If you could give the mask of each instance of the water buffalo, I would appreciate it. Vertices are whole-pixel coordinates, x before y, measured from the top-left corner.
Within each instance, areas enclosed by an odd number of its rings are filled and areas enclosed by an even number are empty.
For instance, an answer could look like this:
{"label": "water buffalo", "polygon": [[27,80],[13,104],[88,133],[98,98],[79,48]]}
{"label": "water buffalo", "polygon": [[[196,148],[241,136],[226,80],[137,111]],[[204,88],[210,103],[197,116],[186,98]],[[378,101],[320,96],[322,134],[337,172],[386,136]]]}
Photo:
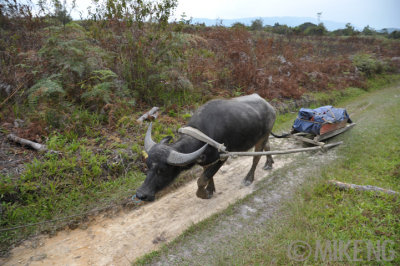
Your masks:
{"label": "water buffalo", "polygon": [[[197,129],[216,141],[225,145],[228,151],[246,151],[255,146],[255,151],[270,150],[268,139],[274,124],[276,116],[274,108],[256,93],[227,100],[222,99],[212,100],[200,107],[194,114],[187,125]],[[148,154],[146,161],[148,168],[147,176],[144,182],[138,189],[136,193],[137,198],[148,201],[154,201],[155,193],[165,187],[177,177],[181,171],[191,168],[196,164],[203,166],[204,171],[197,182],[198,188],[196,195],[200,198],[207,199],[211,197],[215,191],[213,177],[226,160],[220,158],[220,152],[215,148],[188,135],[182,135],[176,142],[169,144],[171,137],[166,137],[157,144],[151,139],[151,123],[145,136],[145,149]],[[261,156],[255,156],[250,170],[243,181],[246,186],[254,181],[254,173]],[[273,159],[269,154],[264,169],[272,169]]]}

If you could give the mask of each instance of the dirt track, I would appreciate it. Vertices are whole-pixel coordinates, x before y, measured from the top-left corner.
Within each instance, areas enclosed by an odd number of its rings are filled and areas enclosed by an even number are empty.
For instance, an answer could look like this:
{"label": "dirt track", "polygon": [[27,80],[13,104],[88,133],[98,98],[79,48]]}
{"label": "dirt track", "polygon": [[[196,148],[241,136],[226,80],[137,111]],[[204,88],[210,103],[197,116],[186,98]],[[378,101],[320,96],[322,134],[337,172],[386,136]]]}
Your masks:
{"label": "dirt track", "polygon": [[[171,241],[191,225],[200,221],[224,209],[232,203],[244,197],[254,191],[257,182],[266,177],[270,172],[262,170],[265,158],[261,160],[256,171],[254,183],[247,187],[242,184],[242,180],[251,166],[252,157],[229,160],[214,177],[217,193],[209,200],[202,200],[195,196],[197,185],[195,180],[164,196],[151,204],[147,204],[140,208],[127,213],[122,213],[112,218],[102,217],[97,217],[86,230],[80,229],[59,232],[56,236],[50,237],[43,235],[32,240],[28,240],[18,247],[12,250],[11,256],[5,261],[0,262],[9,265],[128,265],[140,256],[158,248],[163,243]],[[286,149],[294,147],[295,143],[284,140],[274,139],[271,146],[277,149]],[[276,158],[273,171],[291,162],[289,155]]]}

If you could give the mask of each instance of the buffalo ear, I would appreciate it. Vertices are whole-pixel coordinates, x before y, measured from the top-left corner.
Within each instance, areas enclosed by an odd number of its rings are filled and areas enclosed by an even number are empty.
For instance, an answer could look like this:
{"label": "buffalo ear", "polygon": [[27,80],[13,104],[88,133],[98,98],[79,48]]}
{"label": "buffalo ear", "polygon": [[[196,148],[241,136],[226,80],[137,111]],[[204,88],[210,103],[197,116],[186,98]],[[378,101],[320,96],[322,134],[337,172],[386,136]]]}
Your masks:
{"label": "buffalo ear", "polygon": [[164,145],[169,143],[172,139],[172,136],[167,136],[163,138],[160,142],[160,144],[164,144]]}

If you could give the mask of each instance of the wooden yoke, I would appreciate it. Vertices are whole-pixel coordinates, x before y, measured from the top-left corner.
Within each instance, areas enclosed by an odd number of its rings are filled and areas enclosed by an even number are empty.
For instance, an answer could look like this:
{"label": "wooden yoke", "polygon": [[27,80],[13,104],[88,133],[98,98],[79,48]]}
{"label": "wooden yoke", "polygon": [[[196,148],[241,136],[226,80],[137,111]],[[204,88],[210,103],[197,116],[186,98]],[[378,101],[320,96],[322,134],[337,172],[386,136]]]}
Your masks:
{"label": "wooden yoke", "polygon": [[179,133],[188,135],[206,143],[215,148],[220,152],[227,152],[225,147],[224,144],[221,144],[212,139],[198,129],[194,128],[187,126],[189,127],[184,127],[179,129],[178,131]]}

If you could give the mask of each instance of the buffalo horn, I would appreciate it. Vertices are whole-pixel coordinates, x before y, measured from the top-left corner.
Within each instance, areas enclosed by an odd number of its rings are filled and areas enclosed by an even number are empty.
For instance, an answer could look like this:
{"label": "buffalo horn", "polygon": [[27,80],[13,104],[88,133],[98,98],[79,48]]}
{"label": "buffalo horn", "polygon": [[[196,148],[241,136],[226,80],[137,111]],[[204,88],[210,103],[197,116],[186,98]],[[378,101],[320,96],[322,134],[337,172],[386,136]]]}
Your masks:
{"label": "buffalo horn", "polygon": [[207,147],[207,145],[206,143],[203,147],[196,151],[188,154],[180,153],[172,149],[167,159],[167,163],[171,165],[178,166],[184,166],[189,164],[195,161],[204,151]]}
{"label": "buffalo horn", "polygon": [[152,128],[152,123],[150,123],[150,124],[147,131],[144,142],[145,150],[148,154],[151,149],[156,143],[152,140],[151,136]]}

